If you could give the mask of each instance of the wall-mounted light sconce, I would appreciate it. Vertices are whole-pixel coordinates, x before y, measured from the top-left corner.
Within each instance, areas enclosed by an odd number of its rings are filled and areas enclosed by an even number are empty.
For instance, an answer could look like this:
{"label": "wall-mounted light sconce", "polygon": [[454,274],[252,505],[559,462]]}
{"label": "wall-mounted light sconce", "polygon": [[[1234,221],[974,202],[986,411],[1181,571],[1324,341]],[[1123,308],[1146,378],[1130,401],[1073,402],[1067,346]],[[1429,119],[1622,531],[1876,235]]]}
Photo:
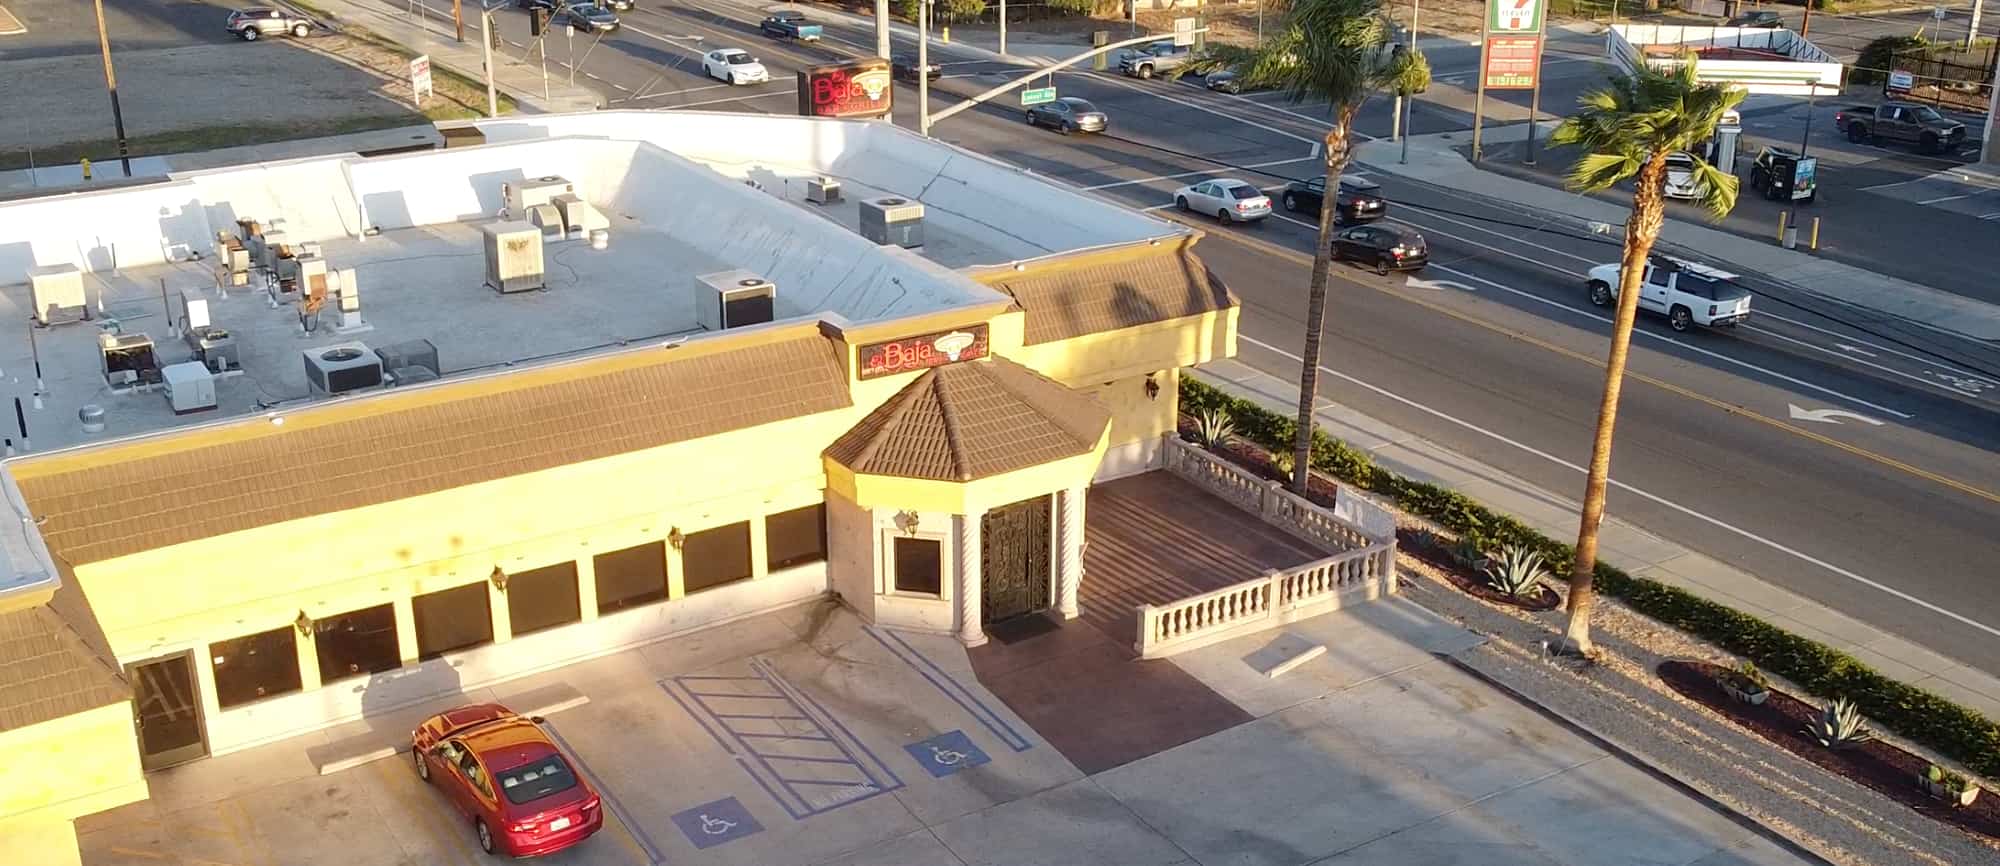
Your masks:
{"label": "wall-mounted light sconce", "polygon": [[676,526],[671,528],[668,534],[667,539],[669,543],[674,549],[678,550],[682,549],[685,541],[685,536],[679,528]]}
{"label": "wall-mounted light sconce", "polygon": [[1155,378],[1155,374],[1149,372],[1145,379],[1144,386],[1146,394],[1150,400],[1157,400],[1160,390],[1160,386]]}
{"label": "wall-mounted light sconce", "polygon": [[507,591],[509,576],[502,567],[496,565],[488,577],[495,589],[503,593]]}
{"label": "wall-mounted light sconce", "polygon": [[310,635],[314,622],[312,618],[301,609],[293,623],[302,637]]}
{"label": "wall-mounted light sconce", "polygon": [[913,510],[900,510],[894,517],[895,524],[907,534],[914,536],[920,524],[920,514]]}

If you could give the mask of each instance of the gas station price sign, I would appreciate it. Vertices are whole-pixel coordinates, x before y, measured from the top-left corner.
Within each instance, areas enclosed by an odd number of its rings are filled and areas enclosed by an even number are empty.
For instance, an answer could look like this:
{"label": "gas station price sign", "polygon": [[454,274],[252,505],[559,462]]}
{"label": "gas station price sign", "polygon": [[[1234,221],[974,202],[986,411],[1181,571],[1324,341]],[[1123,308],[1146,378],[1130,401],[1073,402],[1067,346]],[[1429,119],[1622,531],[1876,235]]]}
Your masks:
{"label": "gas station price sign", "polygon": [[887,116],[891,111],[893,87],[889,62],[878,57],[859,60],[814,66],[797,73],[799,114],[803,116],[829,118],[871,118]]}

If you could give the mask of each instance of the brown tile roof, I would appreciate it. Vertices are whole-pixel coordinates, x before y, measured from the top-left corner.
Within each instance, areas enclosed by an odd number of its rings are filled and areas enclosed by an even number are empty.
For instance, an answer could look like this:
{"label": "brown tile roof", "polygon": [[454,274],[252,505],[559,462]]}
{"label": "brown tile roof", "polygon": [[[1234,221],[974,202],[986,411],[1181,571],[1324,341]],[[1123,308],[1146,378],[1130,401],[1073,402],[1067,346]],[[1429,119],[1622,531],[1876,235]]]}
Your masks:
{"label": "brown tile roof", "polygon": [[1110,414],[1094,400],[1002,357],[989,360],[950,364],[924,372],[831,445],[825,454],[858,473],[963,482],[1090,452],[1104,434]]}
{"label": "brown tile roof", "polygon": [[982,281],[1012,296],[1026,312],[1025,342],[1031,345],[1173,319],[1227,308],[1236,304],[1226,288],[1192,251],[1193,241],[1155,245],[1140,244],[1099,253],[1087,253],[1055,259],[1022,272],[1000,271],[974,275]]}
{"label": "brown tile roof", "polygon": [[105,652],[95,649],[86,634],[95,634],[98,629],[71,578],[59,589],[49,605],[0,613],[0,731],[18,729],[131,699],[130,689]]}
{"label": "brown tile roof", "polygon": [[356,508],[851,406],[838,344],[817,334],[816,326],[746,334],[740,339],[629,352],[286,412],[281,428],[258,416],[204,431],[166,435],[11,464],[52,553],[77,565],[255,527]]}

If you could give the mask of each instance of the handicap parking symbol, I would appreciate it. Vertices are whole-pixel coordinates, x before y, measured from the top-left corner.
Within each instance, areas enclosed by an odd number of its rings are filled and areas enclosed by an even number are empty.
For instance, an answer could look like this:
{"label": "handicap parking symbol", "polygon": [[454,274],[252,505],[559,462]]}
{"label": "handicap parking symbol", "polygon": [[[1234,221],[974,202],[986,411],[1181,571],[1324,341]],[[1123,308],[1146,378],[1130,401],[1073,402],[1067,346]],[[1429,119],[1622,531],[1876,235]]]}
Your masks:
{"label": "handicap parking symbol", "polygon": [[730,797],[682,811],[673,815],[671,820],[697,849],[705,849],[760,832],[764,829],[736,798]]}
{"label": "handicap parking symbol", "polygon": [[934,777],[940,778],[970,767],[978,766],[989,762],[990,758],[980,749],[960,730],[953,730],[904,747],[907,752]]}

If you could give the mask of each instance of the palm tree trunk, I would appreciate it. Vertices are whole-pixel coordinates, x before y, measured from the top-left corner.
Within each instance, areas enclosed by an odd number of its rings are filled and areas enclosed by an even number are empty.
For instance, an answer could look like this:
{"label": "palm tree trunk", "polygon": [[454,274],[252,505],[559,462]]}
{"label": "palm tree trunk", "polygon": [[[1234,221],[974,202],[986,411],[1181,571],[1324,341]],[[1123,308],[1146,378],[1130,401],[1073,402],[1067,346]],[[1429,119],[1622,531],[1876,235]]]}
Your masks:
{"label": "palm tree trunk", "polygon": [[1571,581],[1565,637],[1570,646],[1585,654],[1593,650],[1590,634],[1590,616],[1595,600],[1594,579],[1600,525],[1604,514],[1609,465],[1622,384],[1648,256],[1663,226],[1664,205],[1665,151],[1655,155],[1639,173],[1626,231],[1619,279],[1618,300],[1602,398],[1587,479]]}
{"label": "palm tree trunk", "polygon": [[1331,243],[1339,189],[1339,178],[1350,157],[1347,132],[1355,112],[1355,106],[1343,104],[1336,109],[1335,122],[1323,139],[1325,180],[1319,215],[1317,238],[1310,278],[1295,438],[1292,487],[1300,496],[1306,495],[1311,467],[1310,455],[1320,356],[1331,254]]}

